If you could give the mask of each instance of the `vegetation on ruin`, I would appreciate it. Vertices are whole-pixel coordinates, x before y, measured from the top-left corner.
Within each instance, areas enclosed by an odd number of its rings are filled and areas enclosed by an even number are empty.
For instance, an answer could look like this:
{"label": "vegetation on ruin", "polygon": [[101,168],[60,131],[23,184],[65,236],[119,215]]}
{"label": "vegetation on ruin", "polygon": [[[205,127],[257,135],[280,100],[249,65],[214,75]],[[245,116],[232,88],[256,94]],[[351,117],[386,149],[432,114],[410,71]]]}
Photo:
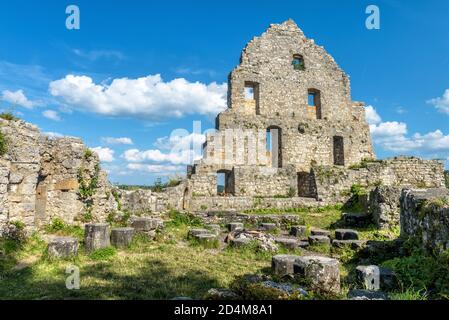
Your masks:
{"label": "vegetation on ruin", "polygon": [[6,154],[8,150],[8,142],[6,137],[3,132],[0,131],[0,156],[2,156]]}
{"label": "vegetation on ruin", "polygon": [[19,119],[19,118],[15,116],[12,112],[3,112],[1,113],[0,114],[0,118],[8,121],[18,121]]}

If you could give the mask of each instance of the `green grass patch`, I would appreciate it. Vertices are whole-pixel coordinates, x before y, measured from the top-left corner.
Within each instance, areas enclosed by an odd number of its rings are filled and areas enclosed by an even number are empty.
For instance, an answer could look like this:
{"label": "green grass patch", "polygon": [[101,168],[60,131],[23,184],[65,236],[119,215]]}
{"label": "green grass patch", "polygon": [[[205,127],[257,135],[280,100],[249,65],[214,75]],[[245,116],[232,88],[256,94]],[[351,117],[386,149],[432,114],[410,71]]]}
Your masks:
{"label": "green grass patch", "polygon": [[100,261],[105,260],[109,260],[113,258],[117,253],[117,250],[113,247],[108,247],[104,248],[98,249],[92,252],[89,256],[92,260]]}

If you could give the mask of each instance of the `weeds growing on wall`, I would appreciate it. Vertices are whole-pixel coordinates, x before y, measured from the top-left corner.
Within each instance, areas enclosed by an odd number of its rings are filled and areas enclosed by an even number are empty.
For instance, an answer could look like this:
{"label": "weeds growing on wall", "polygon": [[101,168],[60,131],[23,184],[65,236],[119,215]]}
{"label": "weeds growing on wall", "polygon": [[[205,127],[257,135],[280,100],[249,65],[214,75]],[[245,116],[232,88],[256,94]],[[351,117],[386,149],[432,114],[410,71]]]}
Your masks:
{"label": "weeds growing on wall", "polygon": [[6,154],[8,150],[8,142],[6,136],[0,130],[0,156],[2,156]]}

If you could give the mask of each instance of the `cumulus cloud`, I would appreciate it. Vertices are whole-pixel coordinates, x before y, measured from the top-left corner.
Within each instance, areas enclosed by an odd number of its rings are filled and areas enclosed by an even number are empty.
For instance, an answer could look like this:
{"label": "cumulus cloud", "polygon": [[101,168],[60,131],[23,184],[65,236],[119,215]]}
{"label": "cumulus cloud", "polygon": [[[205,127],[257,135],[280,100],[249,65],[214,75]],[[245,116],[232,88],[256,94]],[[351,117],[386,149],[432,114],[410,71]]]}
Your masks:
{"label": "cumulus cloud", "polygon": [[57,112],[53,110],[46,110],[42,112],[42,115],[46,118],[55,121],[60,121],[61,119],[58,113],[59,112]]}
{"label": "cumulus cloud", "polygon": [[227,85],[214,82],[207,85],[199,82],[190,82],[183,78],[179,78],[168,82],[164,81],[159,74],[133,79],[125,78],[115,79],[109,84],[97,84],[88,76],[67,75],[65,78],[51,82],[49,86],[50,93],[72,107],[109,116],[129,116],[150,119],[179,118],[189,114],[214,115],[226,108],[226,99]]}
{"label": "cumulus cloud", "polygon": [[29,100],[25,95],[23,91],[24,90],[20,90],[14,91],[15,92],[6,90],[2,91],[2,96],[1,98],[2,100],[12,104],[21,106],[30,109],[37,103],[34,102]]}
{"label": "cumulus cloud", "polygon": [[205,135],[193,133],[188,135],[183,135],[173,134],[169,137],[158,138],[155,144],[159,149],[153,149],[142,151],[138,149],[130,149],[125,151],[122,156],[126,161],[135,163],[152,162],[166,162],[177,165],[184,164],[184,165],[189,164],[196,160],[201,159],[202,144],[205,142]]}
{"label": "cumulus cloud", "polygon": [[432,99],[426,102],[433,105],[439,112],[449,115],[449,89],[447,89],[443,94],[443,95],[444,96]]}
{"label": "cumulus cloud", "polygon": [[[441,130],[438,130],[424,134],[416,133],[410,136],[407,135],[407,126],[405,123],[393,121],[389,122],[382,122],[382,120],[379,116],[375,124],[370,124],[370,129],[374,143],[378,145],[385,150],[397,153],[411,153],[425,156],[430,154],[434,157],[441,157],[446,158],[449,151],[449,134],[445,135]],[[377,114],[376,110],[374,109],[369,112]],[[368,112],[367,115],[367,122],[368,118]]]}
{"label": "cumulus cloud", "polygon": [[101,139],[103,143],[108,144],[115,145],[113,144],[126,145],[133,145],[133,142],[131,138],[125,137],[116,138],[112,137],[104,137]]}
{"label": "cumulus cloud", "polygon": [[368,124],[377,124],[381,122],[381,118],[372,105],[370,105],[365,108],[366,121],[367,119]]}
{"label": "cumulus cloud", "polygon": [[106,147],[96,147],[91,149],[98,154],[100,161],[105,162],[112,162],[115,160],[114,157],[114,150],[111,149]]}
{"label": "cumulus cloud", "polygon": [[186,170],[185,166],[167,165],[159,165],[130,163],[130,164],[126,165],[129,170],[138,171],[156,174],[160,174],[169,175],[175,173],[181,173],[185,171]]}

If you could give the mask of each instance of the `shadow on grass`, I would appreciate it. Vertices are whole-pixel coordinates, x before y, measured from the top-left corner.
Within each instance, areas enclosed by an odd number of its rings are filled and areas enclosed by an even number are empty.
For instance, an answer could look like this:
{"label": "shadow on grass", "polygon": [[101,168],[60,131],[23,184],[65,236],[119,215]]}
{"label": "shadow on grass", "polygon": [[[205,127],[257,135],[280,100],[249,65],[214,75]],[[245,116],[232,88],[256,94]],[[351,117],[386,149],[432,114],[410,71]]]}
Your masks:
{"label": "shadow on grass", "polygon": [[[144,266],[133,270],[133,274],[123,274],[112,265],[107,263],[98,263],[85,266],[80,269],[80,290],[68,290],[65,286],[66,275],[65,269],[70,263],[55,265],[51,265],[45,262],[24,269],[20,271],[11,272],[3,275],[0,290],[0,299],[170,299],[182,296],[201,299],[209,289],[219,287],[219,281],[211,277],[206,273],[197,272],[190,270],[182,274],[176,274],[160,260],[148,260]],[[48,269],[48,273],[37,272],[36,268],[41,268],[43,263]]]}

